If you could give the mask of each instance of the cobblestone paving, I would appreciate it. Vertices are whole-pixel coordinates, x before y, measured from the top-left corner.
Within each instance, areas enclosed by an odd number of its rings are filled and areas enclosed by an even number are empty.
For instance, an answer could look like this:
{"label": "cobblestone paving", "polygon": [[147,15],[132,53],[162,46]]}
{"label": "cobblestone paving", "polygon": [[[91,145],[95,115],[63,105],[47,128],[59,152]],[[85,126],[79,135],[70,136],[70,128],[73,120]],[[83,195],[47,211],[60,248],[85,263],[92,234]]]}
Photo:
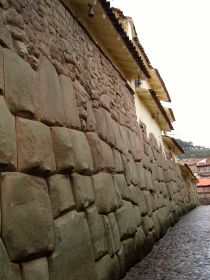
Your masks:
{"label": "cobblestone paving", "polygon": [[147,257],[137,264],[129,271],[124,280],[190,280],[188,279],[197,280],[210,280],[210,206],[199,206],[180,220],[154,247]]}

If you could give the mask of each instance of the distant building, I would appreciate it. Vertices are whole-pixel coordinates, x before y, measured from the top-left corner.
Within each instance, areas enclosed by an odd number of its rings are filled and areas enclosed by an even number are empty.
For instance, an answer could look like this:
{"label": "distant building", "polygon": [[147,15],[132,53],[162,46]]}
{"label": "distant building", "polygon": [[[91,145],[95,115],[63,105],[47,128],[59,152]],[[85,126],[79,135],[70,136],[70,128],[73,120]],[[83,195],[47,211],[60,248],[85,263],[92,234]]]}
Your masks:
{"label": "distant building", "polygon": [[210,177],[210,157],[203,159],[198,162],[197,163],[197,169],[198,177]]}
{"label": "distant building", "polygon": [[210,204],[210,178],[200,178],[198,179],[197,188],[198,196],[200,204]]}
{"label": "distant building", "polygon": [[186,158],[188,159],[183,159],[179,160],[179,163],[182,164],[187,164],[191,170],[195,177],[196,175],[197,179],[199,177],[197,169],[197,164],[200,160],[201,162],[201,159],[195,158]]}

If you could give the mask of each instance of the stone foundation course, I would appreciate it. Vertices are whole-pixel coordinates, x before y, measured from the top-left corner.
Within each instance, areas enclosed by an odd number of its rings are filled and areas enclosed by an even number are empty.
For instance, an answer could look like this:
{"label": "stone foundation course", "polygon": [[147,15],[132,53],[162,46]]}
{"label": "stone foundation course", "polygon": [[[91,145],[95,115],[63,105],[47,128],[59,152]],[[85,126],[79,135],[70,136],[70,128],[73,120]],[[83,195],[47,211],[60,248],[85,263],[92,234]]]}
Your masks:
{"label": "stone foundation course", "polygon": [[31,1],[27,0],[2,0],[0,4],[0,279],[5,280],[70,280],[117,280],[123,277],[128,269],[147,254],[158,239],[185,213],[196,206],[197,200],[195,186],[184,177],[175,162],[165,155],[152,134],[148,135],[142,123],[138,124],[135,111],[134,98],[123,79],[71,14],[58,0]]}

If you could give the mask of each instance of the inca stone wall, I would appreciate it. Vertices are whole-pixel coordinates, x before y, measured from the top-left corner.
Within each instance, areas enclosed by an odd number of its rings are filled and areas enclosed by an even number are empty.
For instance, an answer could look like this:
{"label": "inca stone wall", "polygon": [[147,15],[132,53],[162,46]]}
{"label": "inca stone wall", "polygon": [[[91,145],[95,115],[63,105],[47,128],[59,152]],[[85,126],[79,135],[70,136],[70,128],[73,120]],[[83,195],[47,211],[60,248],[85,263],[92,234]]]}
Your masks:
{"label": "inca stone wall", "polygon": [[152,134],[148,138],[145,126],[137,124],[133,97],[122,78],[77,22],[58,0],[0,0],[0,179],[0,280],[22,279],[27,280],[68,280],[105,280],[120,279],[131,266],[145,255],[159,238],[186,212],[196,205],[196,190],[190,182],[184,179],[178,166],[164,155]]}

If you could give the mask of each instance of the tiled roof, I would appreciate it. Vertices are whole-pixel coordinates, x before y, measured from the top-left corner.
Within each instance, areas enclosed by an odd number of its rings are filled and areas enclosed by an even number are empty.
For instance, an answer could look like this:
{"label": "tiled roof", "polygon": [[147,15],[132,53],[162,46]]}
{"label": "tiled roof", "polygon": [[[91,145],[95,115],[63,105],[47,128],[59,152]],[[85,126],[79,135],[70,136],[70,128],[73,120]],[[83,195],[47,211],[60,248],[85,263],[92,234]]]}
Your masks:
{"label": "tiled roof", "polygon": [[210,186],[210,178],[199,178],[198,181],[197,185],[198,187],[201,186]]}

